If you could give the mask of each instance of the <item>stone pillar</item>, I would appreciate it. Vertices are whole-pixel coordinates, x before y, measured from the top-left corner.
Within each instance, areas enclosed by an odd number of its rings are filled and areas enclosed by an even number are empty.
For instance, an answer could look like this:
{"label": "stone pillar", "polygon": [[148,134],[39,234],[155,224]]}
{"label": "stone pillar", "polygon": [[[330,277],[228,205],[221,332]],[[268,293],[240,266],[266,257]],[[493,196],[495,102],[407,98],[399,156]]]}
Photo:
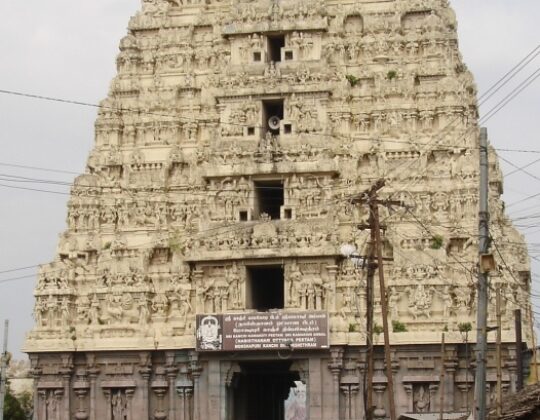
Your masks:
{"label": "stone pillar", "polygon": [[139,413],[142,419],[150,418],[149,415],[149,397],[150,399],[149,390],[149,381],[151,374],[151,360],[150,362],[151,354],[147,353],[140,354],[141,361],[141,365],[139,369],[140,374],[142,379],[142,385],[141,389],[142,393],[142,398],[138,401],[140,401],[140,405],[139,405],[141,412]]}
{"label": "stone pillar", "polygon": [[[331,359],[328,365],[328,367],[332,374],[332,385],[331,389],[325,390],[325,394],[328,395],[328,399],[330,408],[330,414],[329,418],[336,419],[340,419],[340,409],[339,398],[340,392],[339,387],[340,375],[343,364],[343,348],[339,347],[332,347],[330,351],[331,353]],[[307,391],[310,392],[311,388]]]}
{"label": "stone pillar", "polygon": [[168,383],[168,420],[176,420],[176,409],[175,386],[175,382],[177,375],[178,369],[173,367],[167,367],[166,372]]}
{"label": "stone pillar", "polygon": [[141,371],[141,376],[143,380],[142,386],[141,390],[143,395],[141,401],[140,399],[141,405],[140,403],[141,411],[141,418],[149,418],[149,383],[150,373],[149,369],[147,370],[145,369]]}
{"label": "stone pillar", "polygon": [[455,378],[456,372],[458,365],[457,359],[448,360],[445,364],[446,368],[445,383],[445,391],[444,402],[445,400],[444,409],[447,411],[451,411],[455,409],[455,399],[454,395],[455,385]]}
{"label": "stone pillar", "polygon": [[406,407],[406,412],[412,413],[414,409],[413,394],[413,385],[410,383],[404,384],[404,386],[407,398],[406,399],[407,402]]}
{"label": "stone pillar", "polygon": [[90,380],[90,407],[89,420],[98,420],[96,414],[96,409],[97,385],[97,377],[99,373],[99,370],[95,368],[89,368],[88,373]]}
{"label": "stone pillar", "polygon": [[70,411],[71,407],[71,377],[73,370],[73,355],[68,353],[60,355],[61,363],[58,373],[62,377],[61,388],[61,393],[58,389],[55,393],[58,397],[58,409],[57,415],[59,419],[70,420],[71,415]]}
{"label": "stone pillar", "polygon": [[310,420],[318,420],[322,419],[322,396],[323,392],[321,379],[321,361],[320,357],[309,357],[309,373],[308,396],[309,407],[308,411]]}
{"label": "stone pillar", "polygon": [[[37,405],[34,406],[34,420],[39,420],[47,418],[47,390],[38,390],[36,387],[35,392],[37,398],[34,399],[37,400]],[[41,404],[40,402],[41,399]]]}
{"label": "stone pillar", "polygon": [[112,391],[109,389],[104,389],[103,392],[105,396],[106,402],[106,415],[105,420],[112,420],[112,412],[111,408],[112,400],[111,402],[112,395]]}
{"label": "stone pillar", "polygon": [[222,420],[221,411],[222,384],[220,372],[220,360],[212,360],[208,362],[208,402],[209,406],[208,411],[209,415],[207,420]]}
{"label": "stone pillar", "polygon": [[201,411],[201,397],[200,393],[199,386],[200,377],[202,372],[202,368],[199,363],[198,356],[196,352],[190,352],[190,365],[191,375],[193,379],[193,420],[203,420],[200,415]]}
{"label": "stone pillar", "polygon": [[85,398],[88,393],[88,389],[84,388],[78,388],[74,390],[74,392],[77,397],[77,404],[75,418],[78,420],[84,420],[88,419],[89,414],[87,409],[85,406],[84,402]]}
{"label": "stone pillar", "polygon": [[135,390],[135,389],[131,388],[127,388],[125,392],[127,403],[127,420],[136,420],[136,416],[133,415],[133,398]]}
{"label": "stone pillar", "polygon": [[506,367],[509,373],[510,379],[510,393],[517,393],[517,369],[516,356],[515,349],[508,348],[508,358],[506,361]]}
{"label": "stone pillar", "polygon": [[39,401],[40,393],[38,390],[38,384],[40,376],[42,372],[38,365],[38,360],[39,362],[38,356],[34,355],[29,356],[32,368],[30,371],[30,375],[32,376],[33,380],[33,390],[34,388],[33,397],[33,405],[34,409],[33,414],[33,420],[39,420]]}
{"label": "stone pillar", "polygon": [[429,384],[429,389],[428,387],[429,394],[430,410],[431,412],[435,411],[439,411],[440,407],[440,399],[436,399],[438,394],[437,392],[439,388],[439,384],[437,383],[431,383],[433,384]]}
{"label": "stone pillar", "polygon": [[373,388],[375,392],[375,396],[374,400],[376,408],[373,413],[375,418],[386,418],[385,399],[385,391],[387,386],[385,381],[384,383],[373,384]]}

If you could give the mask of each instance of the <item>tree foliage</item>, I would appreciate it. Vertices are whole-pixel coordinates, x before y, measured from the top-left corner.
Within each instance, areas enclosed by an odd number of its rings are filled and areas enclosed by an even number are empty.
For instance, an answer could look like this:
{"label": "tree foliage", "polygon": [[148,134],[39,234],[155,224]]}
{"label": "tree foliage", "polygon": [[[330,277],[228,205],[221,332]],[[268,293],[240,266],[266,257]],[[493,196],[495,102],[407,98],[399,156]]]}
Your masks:
{"label": "tree foliage", "polygon": [[27,418],[25,411],[21,405],[18,399],[12,394],[8,387],[4,402],[4,420],[26,420]]}

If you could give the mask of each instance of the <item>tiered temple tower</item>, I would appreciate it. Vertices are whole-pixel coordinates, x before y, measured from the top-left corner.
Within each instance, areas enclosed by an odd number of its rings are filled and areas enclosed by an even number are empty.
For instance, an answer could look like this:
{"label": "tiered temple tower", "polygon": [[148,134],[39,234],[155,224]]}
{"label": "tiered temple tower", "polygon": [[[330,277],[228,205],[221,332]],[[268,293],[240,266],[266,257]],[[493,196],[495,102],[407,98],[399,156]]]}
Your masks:
{"label": "tiered temple tower", "polygon": [[[365,385],[372,382],[376,418],[388,418],[387,383],[382,354],[380,291],[375,287],[375,375],[366,379],[366,269],[341,255],[343,244],[365,256],[370,252],[367,208],[350,200],[382,178],[386,183],[379,196],[406,203],[407,207],[381,208],[389,313],[397,413],[439,411],[441,389],[445,389],[444,410],[465,412],[472,406],[473,360],[478,211],[478,117],[476,86],[459,53],[455,17],[446,0],[229,0],[143,0],[141,10],[131,19],[117,59],[118,72],[97,117],[95,143],[84,174],[76,178],[68,207],[67,228],[61,238],[55,260],[41,268],[35,294],[35,325],[26,342],[35,381],[35,419],[159,420],[329,420],[365,418]],[[513,308],[523,308],[527,333],[530,285],[529,263],[525,242],[505,216],[501,200],[502,178],[494,151],[490,151],[490,192],[491,234],[502,256],[491,282],[490,320],[495,321],[494,290],[500,286],[503,298],[504,392],[515,389],[516,360],[513,348]],[[440,333],[446,332],[444,388],[441,383]],[[487,366],[490,392],[496,387],[492,352]]]}

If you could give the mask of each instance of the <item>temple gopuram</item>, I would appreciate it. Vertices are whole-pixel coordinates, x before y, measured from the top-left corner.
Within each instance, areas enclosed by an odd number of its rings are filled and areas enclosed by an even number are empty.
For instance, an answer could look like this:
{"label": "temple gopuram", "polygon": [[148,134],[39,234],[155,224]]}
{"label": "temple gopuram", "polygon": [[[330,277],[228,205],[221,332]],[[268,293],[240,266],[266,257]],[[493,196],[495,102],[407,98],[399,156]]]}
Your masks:
{"label": "temple gopuram", "polygon": [[[66,229],[61,236],[54,261],[41,267],[35,291],[35,324],[25,343],[34,380],[34,420],[353,420],[390,418],[387,374],[383,348],[383,296],[387,297],[393,396],[398,416],[440,412],[468,413],[473,406],[476,329],[476,285],[478,268],[479,120],[476,85],[459,52],[456,17],[447,0],[143,0],[139,11],[131,18],[117,58],[117,72],[95,122],[95,142],[84,173],[75,179],[68,204]],[[503,392],[515,392],[518,377],[513,310],[522,309],[524,339],[531,348],[529,259],[525,242],[503,211],[502,176],[495,151],[489,147],[489,200],[491,236],[497,247],[497,267],[490,280],[489,325],[496,323],[495,289],[502,294]],[[369,262],[374,250],[370,212],[361,195],[383,181],[378,191],[383,265],[374,268]],[[489,335],[488,370],[488,401],[495,397],[495,333]],[[367,370],[369,342],[374,346],[372,373]],[[387,290],[379,290],[378,269],[383,270]],[[365,323],[371,309],[373,324]]]}

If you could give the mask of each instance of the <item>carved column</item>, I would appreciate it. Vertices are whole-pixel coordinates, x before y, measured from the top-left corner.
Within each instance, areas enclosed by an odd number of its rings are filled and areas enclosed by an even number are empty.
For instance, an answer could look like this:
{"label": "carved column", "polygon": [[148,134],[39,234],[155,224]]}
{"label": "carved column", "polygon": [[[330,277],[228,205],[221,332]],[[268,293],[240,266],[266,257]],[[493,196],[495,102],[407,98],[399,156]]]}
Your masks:
{"label": "carved column", "polygon": [[88,389],[84,388],[77,388],[74,392],[77,397],[78,401],[76,409],[75,418],[77,420],[84,420],[88,419],[88,412],[85,406],[84,400],[86,396],[88,393]]}
{"label": "carved column", "polygon": [[373,387],[376,396],[375,401],[375,405],[376,407],[373,413],[374,417],[378,418],[382,418],[386,417],[386,410],[384,404],[384,395],[386,388],[386,383],[380,383],[378,384],[374,384]]}
{"label": "carved column", "polygon": [[439,405],[440,401],[441,400],[437,401],[436,395],[439,388],[439,384],[435,383],[431,383],[433,384],[430,384],[428,389],[429,391],[429,403],[430,401],[429,407],[429,411],[435,411],[434,407],[437,407],[437,409],[440,409]]}
{"label": "carved column", "polygon": [[36,405],[34,407],[34,420],[47,419],[47,391],[45,390],[38,391],[36,387],[35,392],[34,400]]}
{"label": "carved column", "polygon": [[330,351],[331,353],[331,359],[328,365],[329,370],[331,371],[333,377],[332,388],[328,392],[330,395],[329,400],[331,401],[329,413],[330,413],[329,418],[336,419],[340,419],[339,387],[339,383],[341,370],[343,365],[343,348],[339,347],[332,347]]}
{"label": "carved column", "polygon": [[167,367],[166,372],[168,383],[169,402],[168,403],[168,420],[176,420],[176,416],[175,381],[178,373],[178,369],[174,367]]}
{"label": "carved column", "polygon": [[140,414],[143,419],[149,418],[149,381],[151,374],[151,360],[150,362],[151,355],[148,353],[144,353],[140,355],[141,359],[141,365],[139,371],[142,378],[142,388],[141,390],[143,395],[141,401],[141,412]]}
{"label": "carved column", "polygon": [[112,420],[112,407],[111,409],[112,403],[112,393],[111,389],[104,389],[103,391],[106,401],[106,420]]}
{"label": "carved column", "polygon": [[89,392],[90,385],[87,379],[87,372],[83,370],[76,372],[76,377],[74,381],[72,386],[75,394],[77,398],[76,407],[74,407],[76,420],[86,420],[89,416],[89,412],[87,400],[87,396]]}
{"label": "carved column", "polygon": [[40,396],[38,390],[37,385],[42,372],[42,371],[38,366],[39,358],[35,355],[30,355],[30,360],[32,368],[30,371],[30,375],[32,376],[33,380],[34,395],[33,396],[33,405],[34,409],[33,414],[33,420],[39,420],[39,400]]}
{"label": "carved column", "polygon": [[97,378],[99,373],[99,369],[92,367],[88,371],[90,382],[90,407],[89,420],[97,420],[96,415],[96,407],[97,385]]}
{"label": "carved column", "polygon": [[357,414],[357,406],[356,401],[357,395],[360,389],[359,385],[350,383],[344,385],[342,381],[341,390],[344,395],[345,399],[344,410],[344,420],[355,420],[360,418]]}
{"label": "carved column", "polygon": [[71,375],[68,373],[64,372],[62,375],[63,389],[63,413],[62,418],[68,420],[70,419],[70,395],[71,397],[70,388],[70,381]]}
{"label": "carved column", "polygon": [[455,383],[455,379],[456,371],[458,366],[458,362],[456,358],[449,360],[445,363],[446,370],[445,381],[445,391],[444,402],[445,400],[444,409],[450,411],[454,409],[455,400],[454,395]]}
{"label": "carved column", "polygon": [[193,420],[201,420],[201,404],[200,397],[199,382],[202,371],[202,368],[199,362],[197,352],[190,352],[190,363],[191,375],[193,379]]}
{"label": "carved column", "polygon": [[317,420],[322,419],[322,393],[323,393],[321,373],[321,359],[318,357],[311,357],[308,362],[309,376],[308,392],[309,400],[309,418],[312,420]]}
{"label": "carved column", "polygon": [[412,413],[414,409],[413,394],[413,385],[410,383],[408,383],[403,385],[406,393],[407,399],[407,412]]}
{"label": "carved column", "polygon": [[506,367],[509,373],[510,379],[510,393],[514,393],[518,391],[516,386],[517,382],[517,367],[515,351],[516,350],[508,348],[508,358],[506,362]]}
{"label": "carved column", "polygon": [[220,360],[212,360],[208,362],[208,387],[207,391],[208,395],[208,420],[221,420],[220,399],[223,394],[221,387],[225,385],[221,380],[220,364]]}
{"label": "carved column", "polygon": [[127,403],[127,420],[136,420],[136,416],[133,415],[133,398],[135,390],[134,388],[127,388],[125,392]]}
{"label": "carved column", "polygon": [[180,407],[178,413],[178,420],[192,420],[193,415],[192,404],[191,400],[193,395],[193,383],[188,377],[186,372],[181,372],[181,378],[177,380],[175,385],[176,391],[180,398]]}

